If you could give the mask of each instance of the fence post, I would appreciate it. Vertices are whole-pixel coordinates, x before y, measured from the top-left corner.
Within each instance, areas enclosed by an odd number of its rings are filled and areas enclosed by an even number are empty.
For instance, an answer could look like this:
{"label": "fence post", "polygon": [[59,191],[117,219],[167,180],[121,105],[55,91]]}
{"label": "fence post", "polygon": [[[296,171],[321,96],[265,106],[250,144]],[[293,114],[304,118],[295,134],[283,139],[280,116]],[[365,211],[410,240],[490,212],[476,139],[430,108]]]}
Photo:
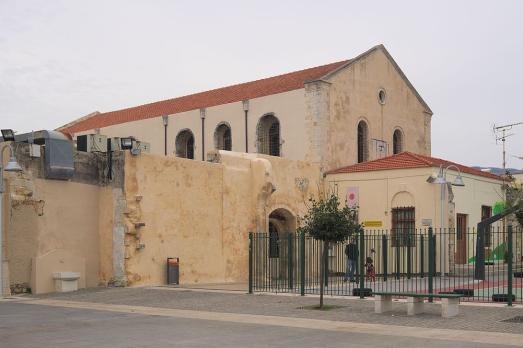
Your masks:
{"label": "fence post", "polygon": [[400,244],[398,239],[396,239],[397,246],[396,244],[395,248],[395,252],[396,258],[395,256],[396,270],[396,274],[395,278],[398,279],[400,279],[400,270],[401,266],[400,259],[401,254],[400,256],[401,249]]}
{"label": "fence post", "polygon": [[410,279],[412,270],[411,271],[412,266],[411,264],[412,260],[411,253],[411,239],[412,239],[410,231],[409,232],[407,236],[407,245],[406,249],[407,253],[407,279]]}
{"label": "fence post", "polygon": [[364,298],[364,264],[365,250],[364,231],[361,231],[360,234],[359,239],[360,245],[358,249],[359,251],[359,263],[360,289],[360,298]]}
{"label": "fence post", "polygon": [[292,233],[288,233],[288,253],[287,251],[288,257],[288,285],[289,289],[293,289],[294,288],[293,275],[293,235]]}
{"label": "fence post", "polygon": [[424,278],[424,237],[422,233],[420,233],[420,269],[421,267],[420,273],[420,277],[423,278]]}
{"label": "fence post", "polygon": [[[435,256],[434,249],[435,245],[433,241],[434,240],[433,231],[432,227],[429,227],[428,233],[429,261],[429,270],[428,289],[428,293],[431,294],[433,293],[433,278],[435,270],[435,261],[434,254]],[[429,298],[429,302],[433,302],[433,298]]]}
{"label": "fence post", "polygon": [[[329,273],[328,275],[329,269],[329,251],[330,243],[325,241],[324,242],[324,243],[328,243],[327,246],[327,252],[325,253],[324,266],[324,283],[325,287],[328,287],[328,281]],[[324,247],[325,249],[325,246]]]}
{"label": "fence post", "polygon": [[382,241],[383,261],[383,280],[386,281],[387,281],[388,273],[388,248],[387,246],[388,242],[387,237],[384,233],[382,236]]}
{"label": "fence post", "polygon": [[300,236],[300,242],[301,240],[300,247],[300,292],[301,296],[305,296],[305,233],[301,233]]}
{"label": "fence post", "polygon": [[253,233],[249,231],[249,242],[248,246],[249,250],[249,265],[248,284],[248,290],[249,294],[253,294]]}
{"label": "fence post", "polygon": [[508,263],[507,267],[508,273],[508,306],[512,306],[513,286],[513,227],[512,225],[508,225],[507,245],[508,259]]}

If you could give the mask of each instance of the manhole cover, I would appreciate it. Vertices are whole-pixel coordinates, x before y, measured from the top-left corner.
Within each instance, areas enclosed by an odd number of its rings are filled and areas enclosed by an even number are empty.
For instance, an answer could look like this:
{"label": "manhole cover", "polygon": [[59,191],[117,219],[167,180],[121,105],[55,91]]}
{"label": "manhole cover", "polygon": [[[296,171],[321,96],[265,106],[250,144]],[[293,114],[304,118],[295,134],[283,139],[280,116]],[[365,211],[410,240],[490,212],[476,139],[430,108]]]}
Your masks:
{"label": "manhole cover", "polygon": [[509,319],[503,320],[502,321],[502,322],[517,323],[523,323],[523,316],[516,316],[514,317]]}

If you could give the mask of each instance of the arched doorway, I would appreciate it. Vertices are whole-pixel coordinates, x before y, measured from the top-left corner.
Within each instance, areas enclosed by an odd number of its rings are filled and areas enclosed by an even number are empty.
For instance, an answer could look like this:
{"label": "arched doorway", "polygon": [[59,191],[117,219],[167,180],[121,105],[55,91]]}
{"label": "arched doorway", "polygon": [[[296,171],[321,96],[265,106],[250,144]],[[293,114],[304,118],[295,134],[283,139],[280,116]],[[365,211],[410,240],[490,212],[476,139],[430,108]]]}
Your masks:
{"label": "arched doorway", "polygon": [[[295,272],[296,265],[289,264],[295,259],[296,247],[296,240],[295,236],[296,228],[296,217],[288,210],[284,208],[279,208],[272,211],[268,217],[268,254],[269,270],[271,278],[283,281],[288,281],[291,272]],[[289,284],[283,284],[284,286]]]}

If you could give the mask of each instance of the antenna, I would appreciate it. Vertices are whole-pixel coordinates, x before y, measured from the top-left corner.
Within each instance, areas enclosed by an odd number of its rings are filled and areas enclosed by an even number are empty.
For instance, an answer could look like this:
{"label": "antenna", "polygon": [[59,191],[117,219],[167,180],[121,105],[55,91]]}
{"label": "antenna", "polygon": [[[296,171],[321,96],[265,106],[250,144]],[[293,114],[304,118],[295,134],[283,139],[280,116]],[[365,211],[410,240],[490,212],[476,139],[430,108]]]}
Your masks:
{"label": "antenna", "polygon": [[[493,130],[495,134],[496,138],[496,143],[500,140],[502,141],[503,149],[503,170],[506,175],[506,151],[505,146],[506,138],[507,138],[514,135],[514,133],[506,134],[506,131],[510,130],[515,126],[519,125],[523,125],[523,122],[519,122],[517,123],[510,124],[499,126],[493,125]],[[503,133],[499,136],[498,134],[499,132]]]}

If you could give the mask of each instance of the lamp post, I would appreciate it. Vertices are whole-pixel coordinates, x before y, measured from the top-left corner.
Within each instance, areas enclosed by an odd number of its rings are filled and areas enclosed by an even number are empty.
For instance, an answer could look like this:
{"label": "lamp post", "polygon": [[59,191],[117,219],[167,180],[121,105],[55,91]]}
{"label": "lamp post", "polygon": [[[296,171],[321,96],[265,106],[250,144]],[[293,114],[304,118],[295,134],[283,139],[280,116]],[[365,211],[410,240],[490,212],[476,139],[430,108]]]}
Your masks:
{"label": "lamp post", "polygon": [[446,247],[445,240],[445,223],[444,204],[447,182],[446,175],[449,168],[454,168],[457,170],[458,174],[455,179],[451,184],[454,186],[458,186],[462,187],[465,186],[461,173],[460,169],[456,166],[451,164],[444,169],[442,165],[440,165],[439,171],[434,183],[440,185],[440,272],[443,277],[445,273],[445,251]]}
{"label": "lamp post", "polygon": [[[3,246],[3,227],[4,223],[3,208],[3,197],[5,191],[3,173],[5,169],[6,172],[18,172],[22,171],[22,169],[16,160],[13,148],[10,143],[1,143],[0,146],[0,299],[4,294],[4,276],[3,267],[4,263]],[[6,148],[10,149],[10,159],[4,169],[3,166],[4,161],[3,156]]]}

